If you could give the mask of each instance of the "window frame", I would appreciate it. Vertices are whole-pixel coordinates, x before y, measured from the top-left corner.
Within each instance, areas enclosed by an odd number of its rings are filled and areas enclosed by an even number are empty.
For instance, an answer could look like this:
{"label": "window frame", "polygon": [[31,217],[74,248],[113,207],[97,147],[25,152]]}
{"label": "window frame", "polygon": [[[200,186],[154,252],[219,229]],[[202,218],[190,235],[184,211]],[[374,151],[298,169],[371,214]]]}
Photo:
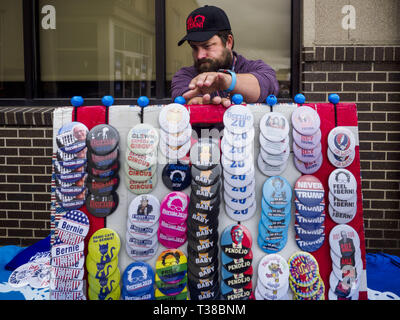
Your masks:
{"label": "window frame", "polygon": [[[25,98],[0,98],[0,106],[66,106],[70,105],[70,100],[63,98],[38,98],[40,95],[40,64],[39,29],[40,25],[39,16],[39,0],[22,0],[23,22],[24,62],[25,84]],[[165,25],[166,19],[165,10],[165,0],[155,0],[155,18],[156,55],[155,59],[156,71],[156,97],[149,97],[150,104],[164,104],[172,102],[170,97],[166,97],[166,40]],[[291,40],[290,51],[291,61],[290,65],[291,71],[290,83],[291,89],[290,95],[292,99],[280,99],[280,102],[293,102],[293,98],[300,91],[301,45],[301,31],[302,1],[296,0],[291,0]],[[137,98],[114,98],[114,104],[119,105],[136,104]],[[101,104],[101,97],[95,98],[85,98],[85,105],[97,105]]]}

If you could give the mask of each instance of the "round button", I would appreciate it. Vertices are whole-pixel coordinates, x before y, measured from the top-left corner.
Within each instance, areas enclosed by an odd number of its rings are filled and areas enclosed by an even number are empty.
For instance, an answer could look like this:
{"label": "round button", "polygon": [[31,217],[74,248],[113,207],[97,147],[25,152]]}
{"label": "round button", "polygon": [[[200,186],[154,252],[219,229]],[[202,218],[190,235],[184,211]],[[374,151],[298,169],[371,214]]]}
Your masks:
{"label": "round button", "polygon": [[87,127],[83,124],[79,122],[71,122],[62,126],[59,130],[56,137],[56,142],[59,149],[63,152],[69,154],[76,154],[83,150],[86,146],[86,138],[89,131]]}
{"label": "round button", "polygon": [[185,255],[181,250],[177,249],[169,249],[162,252],[157,259],[156,264],[156,273],[160,278],[161,280],[166,282],[179,281],[183,279],[187,271],[187,259]]}
{"label": "round button", "polygon": [[291,203],[292,195],[292,190],[290,185],[288,181],[284,178],[280,176],[274,176],[267,179],[264,184],[262,190],[263,196],[266,202],[272,207],[277,208],[281,208],[285,207]]}
{"label": "round button", "polygon": [[145,154],[153,152],[157,147],[159,140],[159,135],[157,130],[152,126],[148,124],[141,123],[134,126],[128,133],[127,139],[128,147],[131,151],[137,154]]}
{"label": "round button", "polygon": [[114,165],[117,161],[119,156],[119,149],[118,146],[115,150],[110,153],[106,155],[97,155],[93,153],[89,152],[87,154],[88,161],[88,165],[100,170],[104,170],[108,169]]}
{"label": "round button", "polygon": [[360,250],[360,239],[355,229],[350,226],[346,224],[340,224],[331,229],[329,236],[329,241],[330,247],[333,252],[340,257],[344,256],[348,257],[355,254],[356,251]]}
{"label": "round button", "polygon": [[110,125],[106,124],[101,124],[92,128],[87,135],[86,141],[89,151],[97,155],[106,155],[110,153],[115,150],[119,143],[120,139],[117,129]]}
{"label": "round button", "polygon": [[184,158],[188,153],[190,149],[191,145],[191,140],[188,140],[186,143],[180,146],[175,146],[167,145],[164,141],[160,141],[159,147],[160,147],[161,154],[165,156],[167,159],[172,160],[178,160]]}
{"label": "round button", "polygon": [[222,167],[223,165],[224,170],[233,175],[241,175],[251,170],[251,167],[254,166],[252,153],[246,159],[242,160],[231,160],[227,158],[224,154],[222,154],[221,161]]}
{"label": "round button", "polygon": [[274,142],[278,142],[288,138],[289,128],[289,123],[285,116],[280,113],[276,112],[271,112],[264,114],[260,121],[260,126],[261,134],[268,140]]}
{"label": "round button", "polygon": [[306,206],[311,207],[316,206],[321,203],[324,198],[325,193],[324,188],[322,183],[316,176],[310,175],[304,175],[299,177],[295,183],[294,190],[296,197],[300,202]]}
{"label": "round button", "polygon": [[282,153],[288,148],[289,144],[289,139],[288,137],[280,141],[274,142],[270,141],[263,136],[263,134],[260,134],[259,137],[260,147],[265,151],[270,154],[277,155]]}
{"label": "round button", "polygon": [[319,277],[319,268],[318,263],[314,257],[310,253],[304,252],[296,252],[290,257],[288,261],[289,269],[289,276],[290,280],[294,282],[297,285],[301,287],[309,287],[317,281]]}
{"label": "round button", "polygon": [[180,224],[184,223],[187,219],[188,215],[188,208],[190,199],[188,195],[182,192],[176,191],[177,192],[172,192],[165,196],[161,203],[160,208],[160,212],[163,217],[163,220],[168,222],[172,224]]}
{"label": "round button", "polygon": [[124,162],[124,168],[123,168],[125,173],[129,179],[134,181],[141,182],[147,181],[152,178],[155,174],[157,169],[157,165],[153,165],[150,167],[144,170],[140,170],[134,169],[129,166],[127,162]]}
{"label": "round button", "polygon": [[320,129],[318,129],[316,133],[312,135],[302,135],[295,130],[292,130],[293,139],[298,146],[303,149],[314,149],[320,143],[322,134]]}
{"label": "round button", "polygon": [[152,226],[159,220],[160,214],[160,201],[154,196],[149,194],[147,195],[140,195],[134,198],[130,203],[128,209],[128,213],[129,221],[139,227],[144,228]]}
{"label": "round button", "polygon": [[310,162],[304,162],[300,160],[296,157],[294,157],[294,163],[297,169],[298,170],[302,173],[308,175],[316,173],[321,167],[323,162],[323,159],[322,152],[319,157],[314,161]]}
{"label": "round button", "polygon": [[244,132],[248,132],[253,126],[254,122],[254,118],[252,113],[249,108],[242,105],[234,105],[227,109],[224,113],[223,120],[224,126],[231,132],[235,134],[240,134]]}
{"label": "round button", "polygon": [[257,206],[255,202],[251,205],[251,206],[245,209],[239,210],[235,210],[231,208],[227,205],[225,205],[225,211],[228,216],[232,219],[236,221],[244,221],[248,220],[253,217],[256,212]]}
{"label": "round button", "polygon": [[354,196],[348,200],[343,200],[336,198],[330,191],[329,194],[329,202],[332,207],[332,208],[341,213],[349,213],[354,211],[354,210],[357,206],[357,195]]}
{"label": "round button", "polygon": [[153,288],[154,283],[155,279],[154,280],[155,275],[153,270],[149,264],[145,262],[132,262],[125,270],[122,279],[124,288],[128,294],[140,295],[148,291]]}
{"label": "round button", "polygon": [[176,147],[181,146],[183,145],[189,141],[192,135],[192,127],[189,123],[188,125],[183,131],[176,133],[169,133],[163,130],[160,131],[160,137],[163,142],[168,145],[172,147]]}
{"label": "round button", "polygon": [[344,127],[336,127],[330,131],[328,135],[328,145],[333,154],[340,157],[344,157],[348,156],[352,153],[355,148],[355,138],[353,132],[348,129]]}
{"label": "round button", "polygon": [[352,150],[350,154],[348,156],[342,157],[336,155],[332,152],[330,148],[328,148],[327,151],[328,158],[331,164],[336,167],[339,168],[343,168],[347,167],[353,163],[355,156],[355,150]]}
{"label": "round button", "polygon": [[353,174],[349,171],[345,169],[335,169],[330,175],[328,181],[328,185],[331,193],[337,198],[343,200],[348,200],[352,198],[357,195],[357,182]]}
{"label": "round button", "polygon": [[238,188],[246,186],[250,184],[254,179],[255,173],[255,169],[252,165],[249,171],[245,173],[240,175],[236,175],[228,173],[226,170],[223,170],[223,175],[224,181],[225,181],[230,185]]}
{"label": "round button", "polygon": [[223,231],[221,235],[220,243],[222,251],[224,254],[231,258],[236,259],[242,258],[246,256],[251,252],[252,240],[251,234],[249,230],[243,225],[233,224],[226,227]]}
{"label": "round button", "polygon": [[220,150],[218,144],[214,140],[210,139],[200,139],[199,141],[193,144],[190,150],[190,160],[192,164],[196,167],[201,170],[206,170],[216,166],[220,161]]}
{"label": "round button", "polygon": [[146,261],[153,258],[157,252],[159,245],[158,241],[154,242],[154,246],[148,249],[138,249],[130,247],[127,243],[126,243],[125,247],[127,255],[133,260],[138,261]]}
{"label": "round button", "polygon": [[125,159],[129,167],[133,169],[140,170],[145,170],[156,164],[157,158],[157,152],[155,151],[143,155],[137,154],[129,150],[127,150],[126,154]]}
{"label": "round button", "polygon": [[253,126],[249,131],[238,134],[237,134],[230,132],[226,127],[223,131],[223,136],[229,144],[235,147],[244,147],[249,145],[253,142],[255,134],[255,131]]}
{"label": "round button", "polygon": [[293,112],[291,118],[292,124],[295,130],[302,135],[313,135],[317,132],[320,127],[320,118],[318,114],[315,110],[310,107],[306,106],[297,107]]}
{"label": "round button", "polygon": [[62,242],[69,244],[76,244],[84,240],[89,230],[89,220],[86,214],[79,210],[70,210],[65,213],[58,222],[56,229],[58,233],[58,236]]}
{"label": "round button", "polygon": [[288,283],[289,279],[289,269],[288,264],[284,258],[278,254],[271,254],[263,257],[260,261],[258,267],[258,276],[260,280],[263,285],[271,290],[278,290],[283,287]]}
{"label": "round button", "polygon": [[117,259],[120,248],[121,243],[119,235],[113,230],[109,228],[101,228],[94,232],[91,237],[88,244],[88,255],[97,263],[108,263],[114,259]]}
{"label": "round button", "polygon": [[278,176],[283,173],[286,169],[288,164],[288,161],[283,162],[281,165],[277,166],[272,166],[266,163],[263,159],[261,153],[259,153],[257,160],[257,164],[259,169],[261,173],[267,176]]}
{"label": "round button", "polygon": [[219,181],[221,174],[222,169],[220,164],[218,164],[214,167],[209,169],[203,170],[201,170],[194,166],[191,167],[191,172],[192,180],[198,184],[202,186],[208,186],[216,184],[218,180]]}
{"label": "round button", "polygon": [[182,132],[189,125],[190,121],[190,116],[188,111],[185,107],[177,103],[173,103],[168,105],[163,106],[159,114],[159,123],[161,128],[165,131],[169,133],[175,133]]}
{"label": "round button", "polygon": [[177,163],[175,164],[168,164],[164,166],[162,173],[162,180],[165,186],[169,189],[175,191],[180,191],[186,189],[190,185],[191,181],[191,166],[184,164]]}
{"label": "round button", "polygon": [[353,220],[355,216],[357,213],[357,206],[354,207],[351,211],[344,213],[338,211],[333,208],[332,205],[329,205],[328,209],[329,213],[330,216],[333,221],[338,224],[346,224]]}
{"label": "round button", "polygon": [[288,159],[290,154],[290,149],[288,146],[284,151],[283,153],[275,155],[267,152],[262,148],[260,148],[260,153],[263,161],[267,164],[271,166],[280,166],[284,164]]}
{"label": "round button", "polygon": [[88,195],[85,202],[87,210],[94,216],[103,218],[106,217],[114,212],[118,206],[119,200],[118,194],[116,192],[112,192],[109,194],[100,194],[102,195],[90,194]]}
{"label": "round button", "polygon": [[304,149],[300,147],[294,142],[293,141],[293,145],[292,149],[294,154],[296,158],[303,162],[309,163],[315,161],[320,157],[321,153],[321,143],[318,144],[315,148],[311,149]]}
{"label": "round button", "polygon": [[252,153],[253,149],[251,144],[243,147],[235,147],[229,144],[224,136],[221,141],[221,150],[227,159],[240,161],[245,159]]}
{"label": "round button", "polygon": [[151,193],[157,184],[158,181],[157,174],[154,174],[153,177],[148,180],[144,181],[136,181],[132,180],[126,175],[124,175],[125,183],[126,186],[129,191],[137,195],[142,194],[146,194]]}

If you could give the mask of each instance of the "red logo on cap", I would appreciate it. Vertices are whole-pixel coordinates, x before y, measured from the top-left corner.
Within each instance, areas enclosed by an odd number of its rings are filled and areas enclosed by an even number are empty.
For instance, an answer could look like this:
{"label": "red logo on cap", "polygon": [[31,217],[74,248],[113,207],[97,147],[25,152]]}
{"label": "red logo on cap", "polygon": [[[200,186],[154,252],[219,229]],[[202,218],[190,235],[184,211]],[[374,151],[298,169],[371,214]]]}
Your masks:
{"label": "red logo on cap", "polygon": [[205,17],[201,15],[198,15],[194,17],[194,20],[192,16],[187,20],[187,30],[190,30],[194,28],[200,28],[202,29],[204,24],[205,18]]}

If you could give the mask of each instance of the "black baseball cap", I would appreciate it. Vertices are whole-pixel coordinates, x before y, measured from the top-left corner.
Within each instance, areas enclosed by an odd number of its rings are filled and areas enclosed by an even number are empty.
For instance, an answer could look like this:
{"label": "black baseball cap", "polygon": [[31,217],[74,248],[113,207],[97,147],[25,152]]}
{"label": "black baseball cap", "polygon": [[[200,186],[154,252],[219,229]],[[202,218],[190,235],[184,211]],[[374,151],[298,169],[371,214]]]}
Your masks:
{"label": "black baseball cap", "polygon": [[212,37],[219,31],[226,30],[231,30],[230,22],[225,12],[221,9],[215,6],[210,6],[206,5],[199,8],[190,13],[186,21],[186,25],[187,35],[178,42],[178,46],[182,45],[186,40],[200,42],[209,40]]}

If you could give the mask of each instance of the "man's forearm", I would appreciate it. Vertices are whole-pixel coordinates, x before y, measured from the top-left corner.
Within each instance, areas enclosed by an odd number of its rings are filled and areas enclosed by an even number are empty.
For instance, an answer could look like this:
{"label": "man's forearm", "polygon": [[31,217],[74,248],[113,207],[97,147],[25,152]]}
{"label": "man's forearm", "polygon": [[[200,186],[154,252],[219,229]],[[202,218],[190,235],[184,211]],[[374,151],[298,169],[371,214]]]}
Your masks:
{"label": "man's forearm", "polygon": [[237,80],[236,85],[234,89],[231,93],[231,97],[234,94],[241,94],[243,97],[244,102],[251,103],[256,103],[260,96],[260,86],[258,81],[256,77],[252,74],[246,73],[248,74],[236,74],[237,78]]}

